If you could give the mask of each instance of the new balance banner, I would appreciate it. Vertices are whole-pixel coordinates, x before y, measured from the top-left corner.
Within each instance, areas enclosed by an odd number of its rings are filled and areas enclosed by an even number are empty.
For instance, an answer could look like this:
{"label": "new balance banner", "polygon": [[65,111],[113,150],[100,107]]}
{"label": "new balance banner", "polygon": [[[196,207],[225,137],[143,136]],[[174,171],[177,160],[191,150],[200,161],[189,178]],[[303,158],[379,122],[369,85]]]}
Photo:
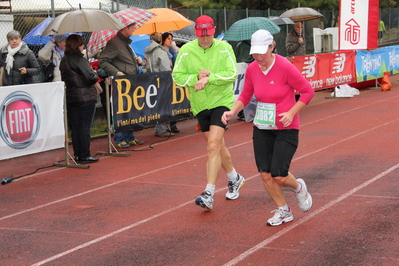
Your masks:
{"label": "new balance banner", "polygon": [[58,148],[63,147],[65,139],[63,103],[64,95],[64,82],[53,82],[49,83],[43,83],[13,86],[0,87],[0,160],[36,153]]}
{"label": "new balance banner", "polygon": [[116,132],[120,132],[152,126],[157,124],[192,116],[192,112],[189,101],[188,89],[176,86],[171,77],[171,71],[166,72],[149,73],[133,75],[117,76],[112,80],[112,91],[111,95],[113,122],[114,128]]}
{"label": "new balance banner", "polygon": [[294,65],[311,84],[315,91],[328,88],[332,88],[338,85],[356,82],[355,67],[355,51],[342,51],[344,52],[339,52],[324,54],[318,54],[306,56],[300,56],[294,57],[292,62]]}
{"label": "new balance banner", "polygon": [[349,50],[374,49],[378,47],[378,36],[379,14],[379,0],[341,0],[340,3],[339,28],[339,50]]}

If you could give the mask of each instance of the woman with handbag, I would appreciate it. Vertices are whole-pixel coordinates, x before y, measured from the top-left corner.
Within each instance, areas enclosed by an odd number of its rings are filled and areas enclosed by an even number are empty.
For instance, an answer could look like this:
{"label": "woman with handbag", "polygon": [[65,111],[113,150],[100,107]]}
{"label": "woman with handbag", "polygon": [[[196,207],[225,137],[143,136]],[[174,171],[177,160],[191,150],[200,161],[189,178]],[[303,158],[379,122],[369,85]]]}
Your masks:
{"label": "woman with handbag", "polygon": [[17,31],[13,30],[7,33],[7,37],[8,43],[0,49],[1,59],[1,67],[4,67],[4,77],[2,77],[3,86],[12,85],[29,84],[33,83],[33,76],[40,74],[40,67],[38,62],[32,50],[30,50],[27,44],[22,41],[20,33]]}
{"label": "woman with handbag", "polygon": [[67,37],[66,42],[66,47],[63,59],[60,64],[61,78],[65,82],[66,90],[67,113],[68,121],[71,132],[74,154],[76,162],[84,164],[97,162],[100,159],[93,157],[90,153],[90,131],[93,121],[95,112],[95,108],[97,100],[97,92],[93,85],[97,82],[98,77],[91,67],[88,61],[84,58],[82,53],[84,46],[84,41],[80,35],[73,34]]}

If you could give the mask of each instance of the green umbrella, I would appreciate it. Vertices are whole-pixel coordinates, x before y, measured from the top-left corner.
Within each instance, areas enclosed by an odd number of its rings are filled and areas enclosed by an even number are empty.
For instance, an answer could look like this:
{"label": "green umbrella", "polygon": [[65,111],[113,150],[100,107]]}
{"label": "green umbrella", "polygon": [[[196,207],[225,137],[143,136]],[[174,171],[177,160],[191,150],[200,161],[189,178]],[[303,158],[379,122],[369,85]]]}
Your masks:
{"label": "green umbrella", "polygon": [[227,31],[223,39],[225,40],[236,41],[250,40],[252,36],[257,30],[262,29],[268,30],[271,34],[275,34],[280,32],[280,27],[275,23],[269,19],[264,17],[247,17],[249,18],[242,19],[235,22]]}

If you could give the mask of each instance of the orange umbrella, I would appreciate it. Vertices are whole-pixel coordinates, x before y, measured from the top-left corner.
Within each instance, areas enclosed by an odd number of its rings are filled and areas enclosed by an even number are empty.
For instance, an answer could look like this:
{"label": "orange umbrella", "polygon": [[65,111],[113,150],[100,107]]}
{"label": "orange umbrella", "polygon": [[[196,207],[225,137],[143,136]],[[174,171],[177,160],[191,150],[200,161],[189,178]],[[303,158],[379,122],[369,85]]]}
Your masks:
{"label": "orange umbrella", "polygon": [[155,8],[146,10],[157,15],[146,22],[144,24],[134,31],[133,35],[150,34],[154,32],[165,32],[170,31],[179,30],[189,25],[193,24],[192,22],[179,13],[173,10],[166,8]]}

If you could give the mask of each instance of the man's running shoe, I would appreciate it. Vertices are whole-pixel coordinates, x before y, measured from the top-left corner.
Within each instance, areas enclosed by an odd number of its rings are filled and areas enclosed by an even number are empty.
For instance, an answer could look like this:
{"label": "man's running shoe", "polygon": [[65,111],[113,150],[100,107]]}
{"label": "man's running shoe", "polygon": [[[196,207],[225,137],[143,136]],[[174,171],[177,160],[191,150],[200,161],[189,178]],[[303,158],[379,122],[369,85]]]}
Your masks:
{"label": "man's running shoe", "polygon": [[203,208],[211,210],[213,207],[213,197],[211,193],[207,190],[205,190],[200,196],[196,198],[195,203]]}
{"label": "man's running shoe", "polygon": [[244,185],[245,181],[244,177],[242,175],[238,174],[237,173],[238,180],[234,182],[230,181],[228,181],[228,191],[226,194],[226,199],[229,200],[233,200],[238,198],[239,196],[239,192],[240,188]]}
{"label": "man's running shoe", "polygon": [[267,221],[267,225],[272,226],[276,226],[280,225],[285,222],[288,222],[293,221],[293,216],[291,210],[287,211],[279,209],[273,211],[271,212],[275,212],[274,216]]}
{"label": "man's running shoe", "polygon": [[304,180],[298,177],[297,182],[301,184],[301,191],[297,193],[296,194],[296,198],[297,198],[300,209],[305,212],[309,210],[312,206],[312,198],[308,191]]}

